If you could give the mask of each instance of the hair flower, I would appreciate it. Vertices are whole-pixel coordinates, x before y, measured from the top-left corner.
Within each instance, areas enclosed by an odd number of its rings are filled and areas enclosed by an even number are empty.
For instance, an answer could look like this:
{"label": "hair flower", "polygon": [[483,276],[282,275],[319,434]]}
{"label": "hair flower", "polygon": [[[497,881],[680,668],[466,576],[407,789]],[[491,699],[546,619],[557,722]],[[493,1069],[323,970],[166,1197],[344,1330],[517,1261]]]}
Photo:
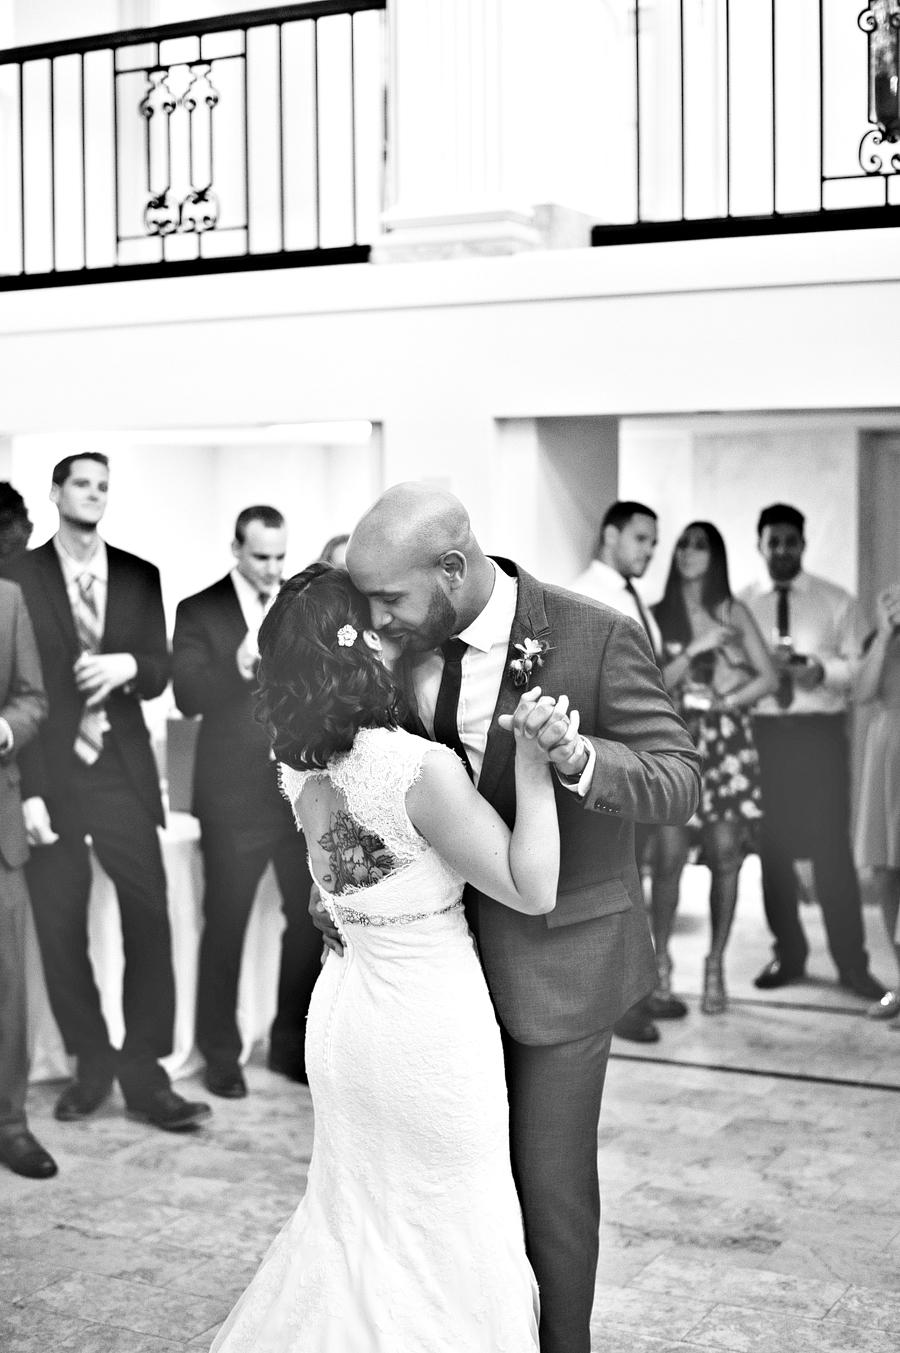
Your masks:
{"label": "hair flower", "polygon": [[339,629],[337,633],[337,641],[339,646],[344,647],[351,647],[355,642],[358,636],[358,632],[351,624],[346,624]]}
{"label": "hair flower", "polygon": [[527,686],[535,668],[540,668],[543,664],[544,657],[551,649],[549,643],[546,638],[535,635],[531,637],[525,637],[524,642],[515,644],[514,648],[523,656],[512,660],[509,668],[516,686]]}

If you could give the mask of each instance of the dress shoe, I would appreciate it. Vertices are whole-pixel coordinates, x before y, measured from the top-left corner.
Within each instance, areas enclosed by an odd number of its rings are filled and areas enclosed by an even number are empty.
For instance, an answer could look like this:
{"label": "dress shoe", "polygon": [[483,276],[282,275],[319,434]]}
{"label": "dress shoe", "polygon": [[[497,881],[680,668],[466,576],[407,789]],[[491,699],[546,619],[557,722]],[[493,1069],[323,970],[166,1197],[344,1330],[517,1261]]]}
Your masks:
{"label": "dress shoe", "polygon": [[638,1006],[630,1008],[613,1026],[613,1032],[617,1037],[631,1041],[648,1044],[657,1042],[660,1038],[660,1032],[645,1008],[646,1002],[641,1002]]}
{"label": "dress shoe", "polygon": [[210,1106],[202,1102],[189,1102],[169,1088],[156,1090],[145,1098],[128,1102],[128,1112],[131,1117],[169,1131],[183,1131],[195,1128],[211,1113]]}
{"label": "dress shoe", "polygon": [[900,1015],[900,993],[887,991],[881,999],[870,1006],[866,1013],[868,1018],[874,1020],[892,1020]]}
{"label": "dress shoe", "polygon": [[95,1112],[105,1101],[111,1092],[113,1082],[111,1077],[99,1079],[82,1079],[73,1081],[63,1092],[55,1107],[54,1114],[59,1121],[67,1122],[80,1121]]}
{"label": "dress shoe", "polygon": [[0,1132],[0,1159],[14,1172],[22,1176],[34,1179],[47,1179],[57,1174],[58,1168],[54,1160],[26,1127],[10,1132]]}
{"label": "dress shoe", "polygon": [[276,1051],[270,1049],[267,1059],[267,1065],[269,1069],[297,1083],[308,1085],[307,1073],[304,1062],[295,1058],[290,1058]]}
{"label": "dress shoe", "polygon": [[863,998],[872,1001],[880,1001],[887,994],[885,988],[866,970],[858,972],[842,972],[839,976],[839,984],[846,989]]}
{"label": "dress shoe", "polygon": [[671,994],[665,996],[656,991],[643,1002],[644,1008],[651,1020],[671,1020],[684,1018],[688,1013],[688,1008],[685,1002]]}
{"label": "dress shoe", "polygon": [[773,958],[754,980],[754,986],[759,989],[773,989],[804,979],[804,967],[790,967],[786,965],[778,958]]}
{"label": "dress shoe", "polygon": [[215,1068],[208,1066],[204,1073],[204,1083],[209,1092],[222,1098],[237,1099],[247,1096],[247,1087],[245,1079],[239,1067]]}

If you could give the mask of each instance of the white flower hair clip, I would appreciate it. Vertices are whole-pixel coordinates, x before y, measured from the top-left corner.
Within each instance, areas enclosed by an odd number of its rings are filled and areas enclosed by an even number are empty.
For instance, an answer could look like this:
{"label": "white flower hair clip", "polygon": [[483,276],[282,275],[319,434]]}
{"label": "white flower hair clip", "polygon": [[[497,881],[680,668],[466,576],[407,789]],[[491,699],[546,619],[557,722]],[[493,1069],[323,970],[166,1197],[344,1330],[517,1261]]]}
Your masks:
{"label": "white flower hair clip", "polygon": [[351,625],[347,624],[340,628],[337,633],[337,641],[339,646],[344,647],[352,647],[358,636],[357,630]]}

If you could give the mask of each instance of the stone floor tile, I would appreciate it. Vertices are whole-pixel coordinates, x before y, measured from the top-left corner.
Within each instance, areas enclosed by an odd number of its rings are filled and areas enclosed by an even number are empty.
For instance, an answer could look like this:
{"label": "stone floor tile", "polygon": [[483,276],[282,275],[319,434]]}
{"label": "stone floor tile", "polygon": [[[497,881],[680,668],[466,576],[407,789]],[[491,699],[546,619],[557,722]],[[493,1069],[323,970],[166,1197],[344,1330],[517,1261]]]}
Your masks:
{"label": "stone floor tile", "polygon": [[208,1351],[216,1335],[224,1322],[220,1322],[190,1341],[185,1347],[203,1349]]}
{"label": "stone floor tile", "polygon": [[867,1287],[850,1286],[827,1315],[846,1324],[888,1331],[895,1335],[900,1335],[900,1292],[891,1293]]}
{"label": "stone floor tile", "polygon": [[5,1353],[48,1353],[64,1346],[66,1340],[85,1336],[90,1330],[90,1325],[73,1314],[43,1308],[38,1304],[11,1304],[0,1300],[0,1348]]}
{"label": "stone floor tile", "polygon": [[831,1320],[809,1320],[782,1313],[771,1313],[721,1304],[714,1308],[691,1332],[691,1341],[703,1348],[727,1350],[731,1353],[896,1353],[896,1341],[893,1336],[879,1330],[857,1328]]}
{"label": "stone floor tile", "polygon": [[259,1266],[257,1262],[237,1261],[221,1256],[205,1260],[173,1280],[169,1285],[175,1289],[196,1295],[220,1299],[233,1304],[249,1284]]}
{"label": "stone floor tile", "polygon": [[70,1271],[71,1265],[55,1265],[51,1262],[25,1262],[17,1255],[15,1260],[0,1260],[0,1303],[13,1303],[23,1300],[41,1288],[66,1276]]}
{"label": "stone floor tile", "polygon": [[163,1286],[200,1262],[190,1252],[182,1248],[134,1241],[68,1226],[58,1226],[36,1239],[22,1243],[17,1259],[27,1267],[31,1263],[46,1263],[83,1273],[109,1277],[127,1278],[144,1283]]}
{"label": "stone floor tile", "polygon": [[775,1273],[769,1270],[730,1266],[719,1262],[688,1260],[664,1254],[647,1265],[631,1283],[633,1289],[671,1296],[690,1297],[696,1301],[707,1300],[709,1305],[719,1302],[731,1306],[745,1306],[769,1312],[782,1311],[817,1320],[829,1313],[847,1290],[847,1285],[839,1281],[823,1281]]}
{"label": "stone floor tile", "polygon": [[148,1334],[178,1342],[185,1342],[227,1315],[226,1302],[179,1293],[171,1288],[160,1288],[137,1282],[85,1273],[74,1274],[42,1290],[30,1299],[25,1308],[46,1307],[60,1314],[70,1313],[97,1324],[118,1327],[140,1334]]}
{"label": "stone floor tile", "polygon": [[641,1334],[669,1340],[687,1339],[691,1332],[711,1310],[715,1304],[714,1296],[705,1301],[689,1291],[676,1294],[655,1289],[613,1288],[602,1287],[597,1290],[592,1321],[602,1329],[604,1325],[625,1326]]}

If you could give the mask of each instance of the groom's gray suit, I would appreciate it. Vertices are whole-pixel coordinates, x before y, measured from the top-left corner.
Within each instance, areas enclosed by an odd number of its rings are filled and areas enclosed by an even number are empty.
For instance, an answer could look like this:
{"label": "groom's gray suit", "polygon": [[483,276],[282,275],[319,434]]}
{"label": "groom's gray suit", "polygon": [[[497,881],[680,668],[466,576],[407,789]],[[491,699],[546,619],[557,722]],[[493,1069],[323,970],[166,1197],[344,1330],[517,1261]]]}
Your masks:
{"label": "groom's gray suit", "polygon": [[557,907],[546,916],[528,917],[468,888],[466,906],[505,1039],[513,1163],[524,1214],[529,1254],[542,1292],[541,1353],[590,1353],[589,1325],[598,1253],[600,1207],[597,1171],[597,1125],[613,1022],[656,984],[656,967],[634,855],[634,823],[683,824],[693,815],[700,797],[700,759],[665,690],[643,628],[612,609],[536,579],[508,560],[495,561],[519,582],[505,678],[494,711],[477,789],[510,825],[515,817],[514,740],[497,725],[500,714],[513,713],[521,693],[507,667],[519,655],[512,646],[528,637],[545,638],[550,648],[533,682],[549,694],[567,694],[597,755],[591,785],[584,798],[557,785],[561,861]]}

